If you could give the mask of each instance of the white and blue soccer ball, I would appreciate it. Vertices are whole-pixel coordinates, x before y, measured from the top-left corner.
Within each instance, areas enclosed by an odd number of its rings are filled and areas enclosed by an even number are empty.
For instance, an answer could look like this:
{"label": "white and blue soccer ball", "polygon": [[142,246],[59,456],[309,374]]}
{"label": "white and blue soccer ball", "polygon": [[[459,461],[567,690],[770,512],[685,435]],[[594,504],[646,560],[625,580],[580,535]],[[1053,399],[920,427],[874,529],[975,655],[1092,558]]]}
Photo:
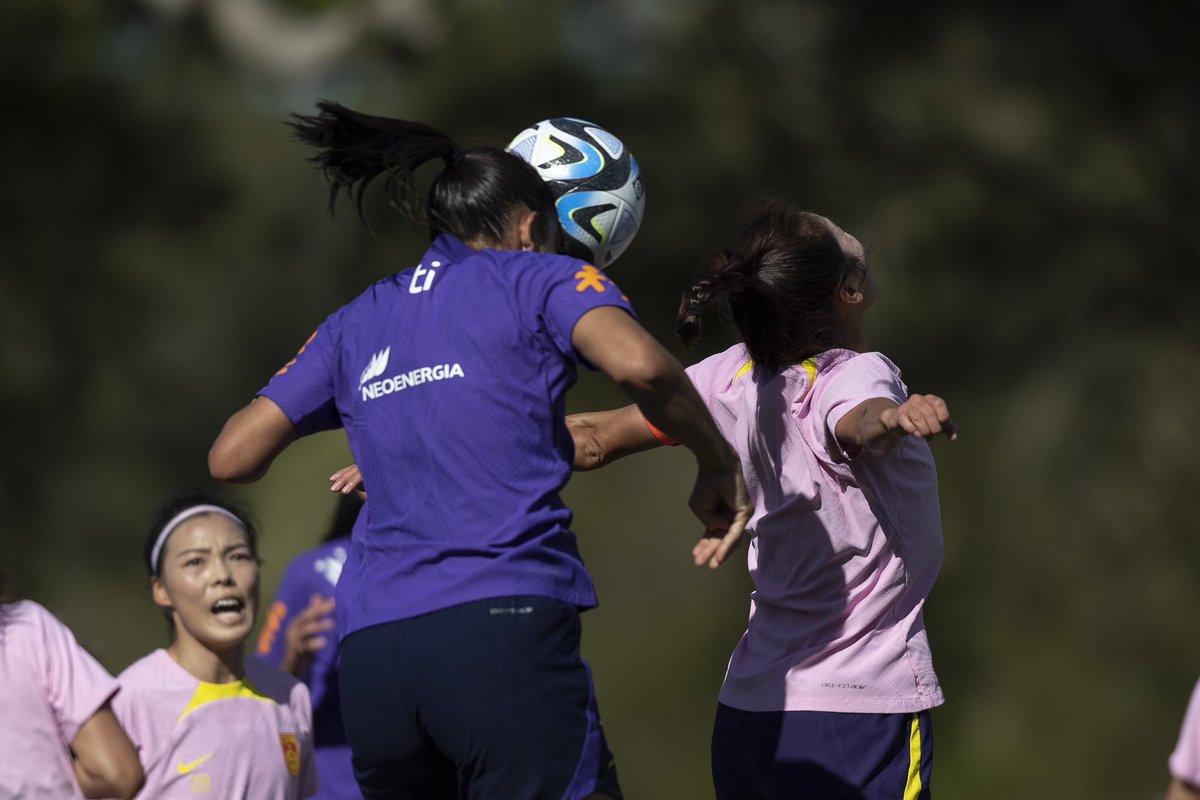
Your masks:
{"label": "white and blue soccer ball", "polygon": [[561,117],[538,122],[517,135],[508,146],[508,150],[534,166],[555,193],[557,211],[564,238],[563,253],[586,260],[602,269],[611,264],[631,243],[644,217],[645,193],[639,167],[633,156],[618,138],[600,126],[580,119]]}

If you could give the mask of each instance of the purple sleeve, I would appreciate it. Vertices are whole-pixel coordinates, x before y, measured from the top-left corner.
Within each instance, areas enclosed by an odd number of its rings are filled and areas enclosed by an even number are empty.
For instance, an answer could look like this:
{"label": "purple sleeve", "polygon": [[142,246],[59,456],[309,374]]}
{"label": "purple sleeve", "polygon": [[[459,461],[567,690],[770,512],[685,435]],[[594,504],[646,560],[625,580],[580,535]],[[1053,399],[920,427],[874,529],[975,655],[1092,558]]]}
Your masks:
{"label": "purple sleeve", "polygon": [[1190,785],[1200,785],[1200,683],[1196,684],[1191,697],[1176,746],[1169,759],[1169,768],[1173,777]]}
{"label": "purple sleeve", "polygon": [[817,420],[822,421],[830,457],[839,460],[851,459],[855,454],[843,446],[836,438],[835,429],[842,417],[861,403],[874,398],[887,398],[901,405],[908,397],[907,389],[901,380],[899,369],[886,357],[878,353],[867,353],[855,356],[836,366],[827,377],[818,374],[814,387]]}
{"label": "purple sleeve", "polygon": [[631,303],[616,285],[604,272],[593,266],[577,260],[555,257],[539,270],[529,272],[539,276],[537,283],[526,283],[527,290],[539,293],[534,303],[551,337],[559,351],[573,359],[581,360],[572,343],[574,327],[582,316],[592,309],[604,306],[616,306],[624,309],[636,319]]}
{"label": "purple sleeve", "polygon": [[275,402],[284,412],[301,436],[341,427],[341,419],[336,407],[335,370],[339,324],[341,311],[328,318],[308,339],[293,359],[286,363],[259,393]]}
{"label": "purple sleeve", "polygon": [[256,653],[261,660],[279,668],[286,652],[287,627],[298,613],[304,610],[314,590],[305,579],[312,571],[309,561],[302,555],[292,561],[281,580],[274,600],[269,609],[257,644]]}
{"label": "purple sleeve", "polygon": [[47,697],[65,741],[69,743],[74,739],[82,725],[117,693],[118,683],[99,662],[80,646],[71,631],[47,610],[40,609],[41,652]]}

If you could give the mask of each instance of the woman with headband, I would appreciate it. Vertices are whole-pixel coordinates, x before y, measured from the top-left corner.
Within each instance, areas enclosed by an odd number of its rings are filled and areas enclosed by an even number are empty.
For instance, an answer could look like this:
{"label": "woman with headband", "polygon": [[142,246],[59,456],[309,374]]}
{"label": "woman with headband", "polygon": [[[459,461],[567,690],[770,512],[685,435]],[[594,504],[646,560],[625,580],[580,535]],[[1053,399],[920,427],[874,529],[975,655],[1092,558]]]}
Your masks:
{"label": "woman with headband", "polygon": [[188,796],[264,798],[295,800],[313,795],[316,786],[309,690],[296,678],[244,654],[245,643],[252,633],[259,599],[259,572],[255,529],[246,516],[226,502],[194,492],[174,499],[159,511],[144,544],[153,600],[168,618],[173,641],[165,648],[156,650],[128,667],[118,678],[122,688],[114,701],[114,711],[138,749],[146,775],[145,797]]}

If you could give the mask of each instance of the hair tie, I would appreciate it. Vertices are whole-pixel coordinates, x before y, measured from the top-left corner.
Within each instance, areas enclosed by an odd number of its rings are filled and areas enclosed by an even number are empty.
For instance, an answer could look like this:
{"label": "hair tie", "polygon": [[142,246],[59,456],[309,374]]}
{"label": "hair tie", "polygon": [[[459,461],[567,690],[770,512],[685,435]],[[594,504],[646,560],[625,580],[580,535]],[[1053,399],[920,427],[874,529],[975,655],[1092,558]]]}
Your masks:
{"label": "hair tie", "polygon": [[744,259],[738,255],[730,255],[726,264],[721,270],[722,273],[731,271],[739,267],[744,263]]}
{"label": "hair tie", "polygon": [[158,560],[166,540],[172,532],[184,522],[193,517],[205,514],[216,514],[223,515],[245,529],[245,525],[239,517],[223,507],[207,504],[202,504],[190,507],[181,512],[167,522],[162,528],[151,551],[150,558],[150,568],[153,575],[158,575]]}

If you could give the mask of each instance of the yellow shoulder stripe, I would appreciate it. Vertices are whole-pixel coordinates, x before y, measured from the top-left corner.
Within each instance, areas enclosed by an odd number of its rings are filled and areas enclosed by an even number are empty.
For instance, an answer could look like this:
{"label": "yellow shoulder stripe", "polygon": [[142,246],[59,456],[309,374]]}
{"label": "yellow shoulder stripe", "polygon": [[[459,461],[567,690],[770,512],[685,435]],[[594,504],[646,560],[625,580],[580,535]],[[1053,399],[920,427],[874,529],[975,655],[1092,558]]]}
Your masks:
{"label": "yellow shoulder stripe", "polygon": [[205,704],[225,699],[242,698],[254,699],[270,703],[275,702],[259,692],[244,678],[229,684],[214,684],[201,681],[189,703],[180,716],[178,722]]}
{"label": "yellow shoulder stripe", "polygon": [[817,372],[816,362],[814,358],[810,358],[803,361],[801,365],[807,374],[809,381],[809,385],[805,392],[805,396],[810,391],[815,383]]}
{"label": "yellow shoulder stripe", "polygon": [[[809,381],[808,387],[805,391],[805,395],[811,390],[816,378],[817,372],[817,368],[815,358],[809,358],[802,362],[801,366],[807,374]],[[754,365],[753,360],[749,360],[738,369],[731,383],[735,383],[745,374],[753,369]]]}

